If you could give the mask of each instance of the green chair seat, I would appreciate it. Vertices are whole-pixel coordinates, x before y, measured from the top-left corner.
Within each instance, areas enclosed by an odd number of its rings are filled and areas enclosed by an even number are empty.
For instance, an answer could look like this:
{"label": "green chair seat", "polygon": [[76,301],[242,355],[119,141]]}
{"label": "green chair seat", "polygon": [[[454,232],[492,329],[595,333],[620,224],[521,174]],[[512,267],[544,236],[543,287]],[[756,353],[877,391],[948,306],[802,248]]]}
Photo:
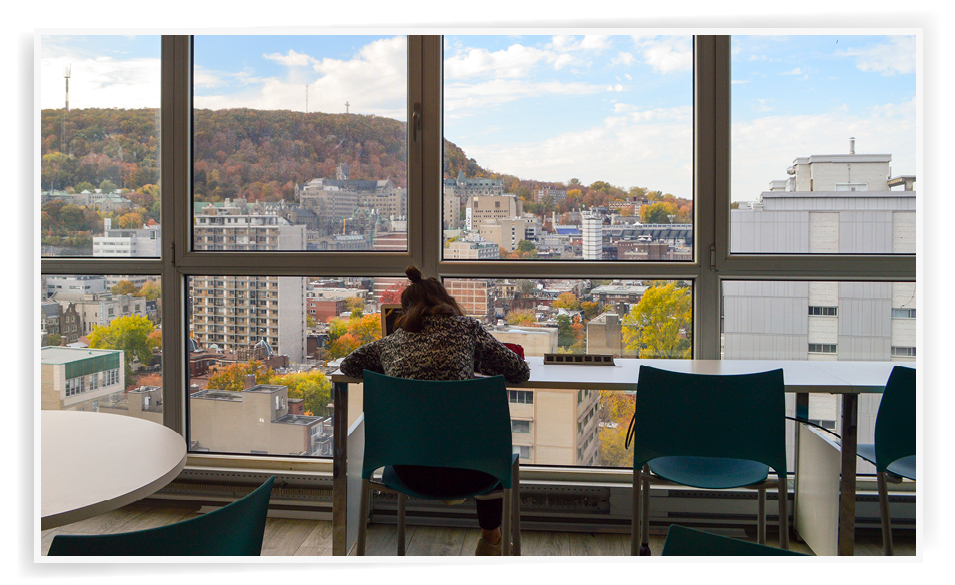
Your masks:
{"label": "green chair seat", "polygon": [[711,457],[672,456],[655,458],[648,463],[651,472],[665,479],[682,485],[704,489],[728,489],[748,486],[766,481],[769,474],[769,466],[758,462],[740,459]]}
{"label": "green chair seat", "polygon": [[470,498],[478,495],[482,495],[500,488],[500,481],[495,479],[476,491],[465,491],[442,494],[428,493],[415,490],[406,484],[395,472],[393,466],[387,466],[383,469],[381,483],[391,489],[409,496],[420,499],[441,500],[454,500]]}
{"label": "green chair seat", "polygon": [[670,525],[661,555],[665,556],[808,556],[800,553],[727,537],[677,525]]}
{"label": "green chair seat", "polygon": [[[897,460],[886,466],[886,471],[897,476],[912,480],[916,480],[916,455],[911,455]],[[859,456],[871,463],[876,464],[876,450],[874,444],[862,444],[857,446],[857,452]]]}

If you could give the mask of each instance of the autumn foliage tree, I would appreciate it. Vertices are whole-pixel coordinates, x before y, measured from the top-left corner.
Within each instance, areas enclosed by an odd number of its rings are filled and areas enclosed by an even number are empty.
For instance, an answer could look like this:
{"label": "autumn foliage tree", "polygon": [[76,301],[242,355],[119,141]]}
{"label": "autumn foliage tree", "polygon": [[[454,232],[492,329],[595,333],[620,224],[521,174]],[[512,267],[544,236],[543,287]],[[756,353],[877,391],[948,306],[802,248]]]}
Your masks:
{"label": "autumn foliage tree", "polygon": [[255,378],[254,384],[268,384],[275,376],[275,372],[260,362],[253,360],[246,363],[231,364],[220,369],[209,378],[207,388],[212,389],[231,391],[242,391],[245,387],[245,377],[252,374]]}
{"label": "autumn foliage tree", "polygon": [[692,345],[689,336],[692,324],[692,300],[689,288],[680,286],[675,281],[664,285],[654,286],[646,290],[638,303],[623,318],[623,339],[627,350],[637,352],[639,358],[678,358],[688,359],[692,357]]}
{"label": "autumn foliage tree", "polygon": [[137,315],[132,315],[115,319],[107,326],[94,326],[92,331],[88,336],[90,347],[94,348],[123,350],[124,354],[126,380],[130,381],[133,376],[131,365],[135,357],[144,365],[151,361],[153,348],[157,347],[154,340],[150,340],[150,335],[155,329],[154,325],[145,317]]}
{"label": "autumn foliage tree", "polygon": [[379,313],[364,315],[352,315],[349,319],[335,318],[329,319],[329,341],[327,351],[328,359],[337,359],[343,357],[355,349],[381,337],[381,319]]}

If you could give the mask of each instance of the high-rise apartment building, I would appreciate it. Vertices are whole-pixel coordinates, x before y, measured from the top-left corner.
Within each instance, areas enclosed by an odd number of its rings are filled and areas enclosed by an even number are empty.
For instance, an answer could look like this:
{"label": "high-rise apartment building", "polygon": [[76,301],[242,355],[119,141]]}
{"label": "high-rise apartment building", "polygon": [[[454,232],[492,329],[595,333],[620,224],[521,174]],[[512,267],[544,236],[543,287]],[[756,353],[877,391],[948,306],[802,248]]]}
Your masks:
{"label": "high-rise apartment building", "polygon": [[[208,347],[214,344],[224,351],[250,350],[263,339],[278,354],[288,356],[292,363],[300,363],[305,357],[305,279],[301,277],[233,276],[195,276],[190,279],[190,302],[193,336],[201,346]],[[195,218],[194,244],[197,250],[305,250],[305,225],[292,225],[278,215],[250,213],[236,206],[221,207],[206,206]]]}

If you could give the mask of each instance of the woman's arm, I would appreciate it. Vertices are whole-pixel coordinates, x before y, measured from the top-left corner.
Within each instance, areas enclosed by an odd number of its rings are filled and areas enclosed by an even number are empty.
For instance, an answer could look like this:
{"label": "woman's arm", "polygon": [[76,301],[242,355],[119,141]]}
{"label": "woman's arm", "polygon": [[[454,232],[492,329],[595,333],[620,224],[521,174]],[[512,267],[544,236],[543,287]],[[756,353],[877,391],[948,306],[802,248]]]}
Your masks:
{"label": "woman's arm", "polygon": [[356,349],[344,358],[340,366],[340,370],[347,376],[354,378],[362,378],[364,369],[384,374],[383,368],[380,357],[380,345],[381,339],[374,342],[367,344]]}
{"label": "woman's arm", "polygon": [[506,381],[510,383],[521,383],[527,381],[530,373],[528,364],[489,333],[478,323],[476,323],[475,371],[485,375],[503,375]]}

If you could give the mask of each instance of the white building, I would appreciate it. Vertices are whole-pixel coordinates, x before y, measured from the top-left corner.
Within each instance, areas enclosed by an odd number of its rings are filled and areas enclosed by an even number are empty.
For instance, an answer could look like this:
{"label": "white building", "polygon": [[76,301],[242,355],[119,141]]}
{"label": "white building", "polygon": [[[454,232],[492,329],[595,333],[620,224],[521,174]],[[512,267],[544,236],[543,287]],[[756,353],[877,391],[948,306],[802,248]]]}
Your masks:
{"label": "white building", "polygon": [[161,257],[161,228],[157,223],[140,229],[112,229],[110,218],[104,218],[104,236],[93,236],[93,257]]}
{"label": "white building", "polygon": [[602,235],[602,219],[598,214],[591,212],[585,212],[581,218],[582,244],[583,260],[599,260],[603,258]]}
{"label": "white building", "polygon": [[[736,253],[821,254],[915,254],[915,218],[917,198],[913,176],[891,177],[890,155],[856,155],[852,144],[849,155],[819,155],[797,158],[788,171],[790,179],[770,182],[770,191],[763,192],[758,203],[731,212],[731,250]],[[916,282],[723,281],[723,359],[749,359],[869,361],[913,362],[916,354]],[[812,396],[809,417],[835,429],[839,420],[836,397]],[[879,396],[860,396],[860,437],[872,436]]]}

